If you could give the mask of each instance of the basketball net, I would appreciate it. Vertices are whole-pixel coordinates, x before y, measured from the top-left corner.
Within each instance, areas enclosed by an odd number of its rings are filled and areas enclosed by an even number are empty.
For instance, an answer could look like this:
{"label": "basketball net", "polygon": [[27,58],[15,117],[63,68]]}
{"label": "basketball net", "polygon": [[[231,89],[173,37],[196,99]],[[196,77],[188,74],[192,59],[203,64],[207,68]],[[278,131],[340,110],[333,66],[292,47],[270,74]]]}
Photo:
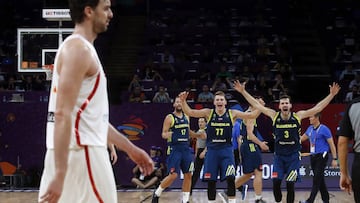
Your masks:
{"label": "basketball net", "polygon": [[50,65],[45,65],[41,68],[44,70],[45,70],[46,75],[46,79],[47,81],[51,81],[52,79],[54,65],[52,64],[48,64]]}

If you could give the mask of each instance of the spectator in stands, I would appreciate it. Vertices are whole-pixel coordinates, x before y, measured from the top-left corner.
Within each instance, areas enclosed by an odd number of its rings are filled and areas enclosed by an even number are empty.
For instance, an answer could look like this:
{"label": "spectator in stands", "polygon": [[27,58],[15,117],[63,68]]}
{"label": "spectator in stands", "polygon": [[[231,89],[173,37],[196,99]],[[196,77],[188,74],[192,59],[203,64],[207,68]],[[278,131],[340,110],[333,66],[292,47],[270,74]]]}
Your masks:
{"label": "spectator in stands", "polygon": [[213,73],[211,73],[215,71],[212,71],[210,66],[207,65],[202,68],[201,69],[199,73],[200,77],[199,75],[199,80],[204,81],[208,81],[212,80],[213,76]]}
{"label": "spectator in stands", "polygon": [[220,77],[216,77],[216,78],[213,84],[212,83],[212,88],[210,89],[214,92],[219,91],[227,92],[228,88],[227,87],[227,83],[229,82],[224,82]]}
{"label": "spectator in stands", "polygon": [[162,72],[163,70],[166,75],[166,73],[170,76],[175,73],[175,69],[174,66],[175,60],[173,55],[167,50],[165,50],[165,51],[161,56],[161,63],[160,67],[159,67]]}
{"label": "spectator in stands", "polygon": [[187,86],[191,88],[190,89],[198,90],[196,89],[200,88],[198,86],[198,80],[194,78],[192,78],[188,84],[187,82]]}
{"label": "spectator in stands", "polygon": [[268,55],[270,54],[270,50],[268,46],[263,44],[264,45],[260,45],[257,47],[256,54],[256,61],[259,62],[264,62],[264,63],[268,61]]}
{"label": "spectator in stands", "polygon": [[220,56],[220,61],[218,62],[222,63],[225,63],[232,62],[232,60],[229,52],[228,51],[224,51],[222,54],[221,58]]}
{"label": "spectator in stands", "polygon": [[[257,80],[256,85],[256,91],[258,92],[257,94],[262,96],[263,97],[265,101],[269,101],[273,100],[272,93],[272,89],[267,80],[266,80],[264,75],[263,75]],[[254,89],[255,91],[255,88]]]}
{"label": "spectator in stands", "polygon": [[238,56],[236,60],[237,63],[247,65],[251,64],[253,62],[253,58],[251,54],[249,52],[242,50],[241,51]]}
{"label": "spectator in stands", "polygon": [[169,94],[164,86],[165,85],[159,85],[158,89],[158,93],[157,91],[154,96],[152,101],[155,103],[171,103],[172,101],[172,100],[169,95]]}
{"label": "spectator in stands", "polygon": [[170,83],[169,91],[172,92],[180,92],[182,89],[181,85],[179,81],[175,76],[172,80],[171,85]]}
{"label": "spectator in stands", "polygon": [[261,68],[260,72],[257,75],[257,79],[255,80],[260,81],[263,76],[263,80],[268,81],[269,81],[273,79],[273,74],[269,69],[267,64],[264,64]]}
{"label": "spectator in stands", "polygon": [[33,89],[33,79],[31,75],[25,75],[27,76],[22,76],[22,85],[24,90],[27,91],[32,91]]}
{"label": "spectator in stands", "polygon": [[138,77],[138,74],[134,74],[132,79],[129,84],[128,88],[128,92],[133,92],[136,87],[141,87],[139,75]]}
{"label": "spectator in stands", "polygon": [[44,75],[39,74],[35,74],[37,75],[34,75],[33,84],[33,90],[38,91],[44,91],[45,89],[45,80]]}
{"label": "spectator in stands", "polygon": [[159,73],[159,72],[152,68],[154,67],[150,66],[147,66],[145,67],[144,80],[162,81],[164,80],[162,76]]}
{"label": "spectator in stands", "polygon": [[289,61],[290,57],[289,50],[289,44],[288,40],[285,36],[276,34],[275,33],[273,41],[275,49],[275,52],[276,54],[279,58],[279,60]]}
{"label": "spectator in stands", "polygon": [[286,62],[285,60],[280,58],[276,64],[274,65],[273,70],[280,73],[283,79],[286,80],[294,80],[294,74],[291,65]]}
{"label": "spectator in stands", "polygon": [[357,85],[353,85],[351,91],[347,93],[345,98],[344,101],[345,102],[349,102],[354,99],[360,96],[359,89]]}
{"label": "spectator in stands", "polygon": [[5,89],[6,84],[5,86],[6,82],[4,75],[0,74],[0,91],[4,91],[6,88]]}
{"label": "spectator in stands", "polygon": [[214,98],[214,94],[211,92],[210,91],[209,86],[205,84],[202,87],[202,92],[199,93],[198,97],[197,102],[212,102]]}
{"label": "spectator in stands", "polygon": [[333,62],[338,63],[336,62],[340,62],[342,61],[346,58],[344,56],[345,54],[349,54],[344,48],[344,44],[339,44],[341,45],[336,46],[335,57],[334,55]]}
{"label": "spectator in stands", "polygon": [[145,100],[147,99],[145,94],[142,90],[140,86],[136,86],[136,88],[135,86],[129,96],[129,102],[136,103],[141,103]]}
{"label": "spectator in stands", "polygon": [[357,72],[353,69],[353,64],[349,63],[351,64],[348,64],[346,65],[344,70],[340,73],[339,80],[340,81],[344,79],[348,80],[352,80],[355,76],[356,74],[357,76]]}
{"label": "spectator in stands", "polygon": [[159,183],[163,176],[163,170],[165,167],[160,158],[157,154],[157,148],[156,146],[152,146],[150,150],[150,156],[153,160],[155,169],[154,170],[150,175],[146,176],[142,174],[138,165],[135,166],[132,171],[134,176],[131,181],[134,184],[139,188],[144,189],[152,187]]}
{"label": "spectator in stands", "polygon": [[[232,79],[232,73],[228,71],[226,65],[222,64],[220,67],[220,69],[218,73],[216,74],[216,78],[220,78],[222,82],[227,83],[228,83],[228,81]],[[230,82],[228,86],[228,88],[232,87],[232,85]]]}
{"label": "spectator in stands", "polygon": [[355,86],[360,87],[360,74],[357,74],[353,80],[351,82],[350,80],[349,87],[350,91],[354,85],[357,85]]}
{"label": "spectator in stands", "polygon": [[15,90],[19,87],[16,86],[16,81],[15,76],[10,76],[8,79],[8,81],[6,89],[9,90]]}
{"label": "spectator in stands", "polygon": [[167,48],[162,55],[161,53],[161,63],[167,63],[174,64],[175,62],[175,58],[173,54],[171,53],[170,52]]}
{"label": "spectator in stands", "polygon": [[240,73],[240,77],[245,81],[247,82],[250,81],[255,81],[255,78],[253,73],[251,72],[250,71],[249,66],[245,65]]}
{"label": "spectator in stands", "polygon": [[275,101],[279,100],[280,96],[283,95],[288,95],[288,90],[285,86],[283,82],[283,79],[281,74],[279,73],[278,72],[275,76],[274,80],[275,82],[273,86],[272,87],[272,97],[273,101]]}
{"label": "spectator in stands", "polygon": [[187,86],[185,89],[186,92],[189,92],[187,99],[188,103],[189,101],[192,102],[196,101],[197,98],[196,91],[193,91],[190,86]]}

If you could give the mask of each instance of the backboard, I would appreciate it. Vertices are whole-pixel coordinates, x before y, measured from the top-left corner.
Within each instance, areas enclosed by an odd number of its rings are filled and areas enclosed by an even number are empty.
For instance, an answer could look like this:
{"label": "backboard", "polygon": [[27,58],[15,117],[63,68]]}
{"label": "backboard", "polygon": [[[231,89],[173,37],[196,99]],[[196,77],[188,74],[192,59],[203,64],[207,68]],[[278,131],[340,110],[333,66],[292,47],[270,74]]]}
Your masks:
{"label": "backboard", "polygon": [[17,31],[17,43],[18,65],[18,72],[45,72],[44,67],[48,66],[53,64],[56,52],[59,46],[67,36],[68,36],[73,32],[73,28],[19,28]]}

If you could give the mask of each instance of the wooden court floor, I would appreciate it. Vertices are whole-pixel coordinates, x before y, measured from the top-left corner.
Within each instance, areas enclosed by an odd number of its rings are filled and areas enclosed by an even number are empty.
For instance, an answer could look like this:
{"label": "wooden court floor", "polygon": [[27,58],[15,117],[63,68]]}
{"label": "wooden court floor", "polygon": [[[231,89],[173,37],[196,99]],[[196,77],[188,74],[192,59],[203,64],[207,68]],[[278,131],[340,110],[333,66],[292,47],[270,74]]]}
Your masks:
{"label": "wooden court floor", "polygon": [[[0,203],[37,203],[37,198],[38,192],[33,190],[0,190]],[[153,190],[139,190],[134,189],[130,190],[118,190],[118,203],[151,203],[151,196]],[[161,203],[181,203],[182,194],[180,190],[171,190],[163,192],[163,193],[159,201]],[[347,194],[341,191],[329,191],[331,199],[330,200],[331,203],[354,203],[353,196]],[[207,203],[207,197],[206,190],[194,190],[190,202],[195,203]],[[303,200],[307,198],[310,192],[308,191],[300,191],[295,193],[295,203],[299,203],[299,200]],[[254,202],[254,195],[253,191],[249,191],[247,197],[245,201],[240,200],[240,192],[237,193],[237,202],[252,203]],[[275,202],[273,198],[272,191],[263,191],[263,199],[270,203]],[[314,203],[322,203],[319,193]],[[221,199],[218,194],[215,201],[218,203],[222,203]],[[286,203],[286,192],[283,192],[283,202]],[[223,190],[218,190],[219,192]]]}

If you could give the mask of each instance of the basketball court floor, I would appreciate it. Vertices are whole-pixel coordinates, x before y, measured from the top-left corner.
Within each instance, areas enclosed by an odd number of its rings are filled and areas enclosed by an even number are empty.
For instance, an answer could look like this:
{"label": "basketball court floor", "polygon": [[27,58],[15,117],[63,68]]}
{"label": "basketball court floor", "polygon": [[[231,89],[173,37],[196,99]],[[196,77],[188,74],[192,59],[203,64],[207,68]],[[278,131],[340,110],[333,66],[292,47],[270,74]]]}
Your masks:
{"label": "basketball court floor", "polygon": [[[36,203],[37,199],[38,191],[36,190],[0,190],[0,203]],[[151,203],[151,197],[153,190],[144,190],[133,189],[129,190],[118,190],[118,203]],[[161,203],[181,203],[182,195],[180,190],[168,190],[163,193],[159,201]],[[354,202],[352,194],[351,196],[342,191],[330,191],[330,203],[352,203]],[[202,189],[194,190],[190,202],[193,203],[207,203],[207,195],[206,190]],[[250,203],[254,203],[254,195],[253,191],[249,191],[246,200],[242,201],[240,198],[241,194],[237,191],[237,202]],[[309,195],[310,191],[298,191],[295,195],[295,203],[297,203],[301,200],[305,200]],[[263,192],[263,199],[269,203],[273,203],[275,202],[273,198],[272,191],[267,190]],[[318,193],[315,203],[323,203]],[[286,193],[287,192],[283,191],[283,202],[286,203]],[[216,196],[217,203],[222,203],[221,199],[219,195]],[[223,191],[220,188],[218,191],[219,192]]]}

